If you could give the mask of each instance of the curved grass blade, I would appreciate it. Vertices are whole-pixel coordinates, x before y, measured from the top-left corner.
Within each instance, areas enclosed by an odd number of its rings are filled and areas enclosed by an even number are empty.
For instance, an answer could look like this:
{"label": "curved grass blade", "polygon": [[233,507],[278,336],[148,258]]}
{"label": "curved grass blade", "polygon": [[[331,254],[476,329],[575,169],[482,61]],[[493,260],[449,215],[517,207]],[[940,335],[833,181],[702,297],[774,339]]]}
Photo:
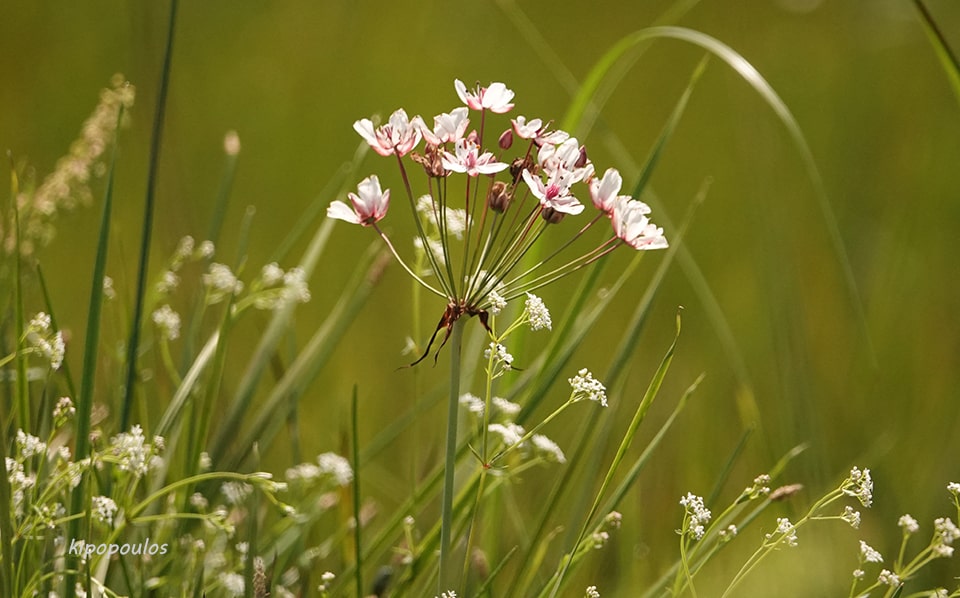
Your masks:
{"label": "curved grass blade", "polygon": [[855,312],[859,329],[867,348],[872,363],[876,368],[876,357],[871,337],[868,330],[863,305],[846,249],[821,176],[802,130],[785,103],[756,69],[742,56],[727,45],[704,33],[686,28],[671,26],[661,26],[642,29],[624,37],[607,52],[591,71],[574,101],[570,119],[575,122],[616,62],[635,46],[659,39],[675,39],[700,47],[716,56],[729,66],[762,97],[786,129],[800,157],[811,183],[833,248],[841,267],[849,299]]}
{"label": "curved grass blade", "polygon": [[[150,249],[152,234],[161,142],[166,109],[166,102],[169,84],[178,0],[171,0],[164,58],[157,97],[157,101],[152,133],[142,229],[137,281],[137,291],[127,347],[127,364],[123,400],[120,411],[120,430],[127,430],[134,398],[141,327],[145,302]],[[71,593],[67,598],[72,598],[72,590],[68,588]]]}
{"label": "curved grass blade", "polygon": [[946,74],[957,100],[960,101],[960,61],[947,42],[946,38],[922,0],[914,0],[914,4],[920,16],[921,23],[927,35]]}
{"label": "curved grass blade", "polygon": [[[103,281],[105,273],[112,212],[114,178],[119,141],[114,144],[110,166],[107,176],[94,268],[91,283],[80,388],[76,403],[76,423],[74,459],[78,462],[88,457],[90,450],[90,434],[91,416],[94,399],[93,393],[98,356],[101,313],[104,295]],[[72,491],[70,513],[74,515],[83,513],[82,517],[71,519],[67,538],[81,538],[80,530],[89,524],[89,512],[84,508],[87,498],[86,475],[81,475],[79,484]],[[69,598],[75,597],[76,573],[68,572],[66,576],[65,595]],[[79,567],[79,557],[70,553],[67,557],[67,571],[76,571]],[[124,108],[122,103],[118,111],[116,129],[119,130]]]}

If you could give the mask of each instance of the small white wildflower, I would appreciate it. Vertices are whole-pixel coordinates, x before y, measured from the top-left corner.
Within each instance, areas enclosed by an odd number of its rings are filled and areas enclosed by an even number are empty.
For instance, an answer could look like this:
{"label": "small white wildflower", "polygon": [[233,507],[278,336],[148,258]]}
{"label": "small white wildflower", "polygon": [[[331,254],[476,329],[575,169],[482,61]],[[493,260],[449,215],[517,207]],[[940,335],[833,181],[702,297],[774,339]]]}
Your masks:
{"label": "small white wildflower", "polygon": [[600,594],[596,587],[597,586],[587,586],[585,594],[585,598],[600,598]]}
{"label": "small white wildflower", "polygon": [[26,331],[27,342],[49,361],[52,369],[58,370],[62,363],[65,353],[65,345],[61,331],[53,332],[51,328],[52,323],[50,315],[40,311],[29,323]]}
{"label": "small white wildflower", "polygon": [[92,499],[92,514],[96,520],[106,524],[111,525],[118,508],[117,504],[111,498],[104,496],[94,496]]}
{"label": "small white wildflower", "polygon": [[866,562],[879,563],[883,562],[882,555],[876,550],[869,546],[866,542],[861,540],[860,543],[860,554],[861,562]]}
{"label": "small white wildflower", "polygon": [[948,491],[955,496],[960,497],[960,483],[956,482],[950,482],[947,486]]}
{"label": "small white wildflower", "polygon": [[225,296],[239,293],[243,288],[243,283],[239,281],[228,265],[215,262],[210,264],[208,272],[202,275],[203,283],[210,289],[210,301],[215,304]]}
{"label": "small white wildflower", "polygon": [[855,511],[852,507],[846,506],[843,513],[840,517],[855,529],[859,528],[861,521],[861,515],[859,511]]}
{"label": "small white wildflower", "polygon": [[190,504],[195,508],[199,510],[205,510],[208,506],[208,502],[206,498],[199,492],[194,492],[191,496],[189,500]]}
{"label": "small white wildflower", "polygon": [[65,396],[58,399],[52,414],[55,423],[55,427],[59,427],[77,412],[70,398]]}
{"label": "small white wildflower", "polygon": [[494,290],[488,294],[488,299],[490,302],[490,306],[488,310],[490,314],[495,315],[499,314],[507,305],[507,301],[498,293]]}
{"label": "small white wildflower", "polygon": [[933,590],[929,596],[929,598],[949,598],[949,592],[944,588],[938,588]]}
{"label": "small white wildflower", "polygon": [[142,429],[139,425],[134,425],[128,433],[121,433],[111,439],[112,452],[119,460],[119,468],[124,471],[129,471],[138,476],[145,474],[151,468],[152,446],[145,442]]}
{"label": "small white wildflower", "polygon": [[245,580],[241,574],[230,572],[224,572],[219,575],[220,583],[226,591],[230,593],[231,596],[236,597],[244,595],[245,587]]}
{"label": "small white wildflower", "polygon": [[512,369],[513,357],[507,350],[505,346],[499,343],[491,342],[488,348],[484,352],[484,357],[489,359],[492,352],[494,355],[494,361],[495,365],[500,365],[504,370],[508,370]]}
{"label": "small white wildflower", "polygon": [[237,156],[241,150],[241,145],[238,133],[233,130],[229,130],[224,137],[224,150],[226,155],[231,156]]}
{"label": "small white wildflower", "polygon": [[552,330],[552,323],[549,311],[543,302],[541,298],[530,293],[526,293],[527,297],[525,304],[525,308],[531,330],[535,331],[543,329]]}
{"label": "small white wildflower", "polygon": [[842,491],[849,496],[856,497],[864,507],[870,507],[872,503],[874,485],[868,468],[861,470],[857,467],[853,467],[848,478],[844,482],[841,487]]}
{"label": "small white wildflower", "polygon": [[451,590],[444,592],[442,592],[439,598],[457,598],[457,595],[455,591]]}
{"label": "small white wildflower", "polygon": [[511,402],[501,397],[493,397],[491,401],[494,408],[497,413],[505,416],[510,417],[517,415],[521,411],[521,407],[519,404]]}
{"label": "small white wildflower", "polygon": [[498,435],[502,438],[504,444],[508,447],[512,447],[520,442],[525,433],[523,427],[514,423],[508,422],[505,424],[496,423],[488,425],[488,431]]}
{"label": "small white wildflower", "polygon": [[321,579],[321,580],[325,582],[329,582],[334,580],[336,576],[332,572],[328,571],[327,571],[322,574]]}
{"label": "small white wildflower", "polygon": [[[780,534],[786,541],[788,546],[793,547],[798,546],[798,540],[795,526],[790,522],[788,518],[778,518],[776,533]],[[774,534],[766,534],[765,536],[767,540],[771,540]]]}
{"label": "small white wildflower", "polygon": [[116,292],[114,286],[114,282],[112,278],[108,276],[104,276],[102,282],[103,290],[103,294],[106,299],[111,300],[116,297]]}
{"label": "small white wildflower", "polygon": [[208,470],[212,467],[212,462],[209,455],[206,451],[202,451],[200,455],[198,464],[201,470]]}
{"label": "small white wildflower", "polygon": [[190,257],[194,251],[195,241],[193,237],[189,235],[185,235],[180,240],[174,254],[174,262],[180,262]]}
{"label": "small white wildflower", "polygon": [[594,549],[600,549],[604,547],[609,540],[609,533],[605,531],[600,531],[592,534],[591,537],[593,544]]}
{"label": "small white wildflower", "polygon": [[761,496],[765,496],[770,494],[771,490],[769,486],[771,479],[768,474],[761,474],[756,477],[753,482],[753,486],[749,487],[744,490],[744,493],[749,495],[752,500]]}
{"label": "small white wildflower", "polygon": [[864,578],[865,576],[865,571],[859,568],[854,570],[852,574],[854,578],[859,580]]}
{"label": "small white wildflower", "polygon": [[[427,245],[437,263],[441,265],[445,263],[443,245],[438,239],[428,238],[427,241]],[[423,252],[425,248],[424,249],[423,239],[419,237],[415,237],[413,240],[414,247],[419,252]]]}
{"label": "small white wildflower", "polygon": [[719,530],[718,534],[721,542],[732,540],[737,534],[739,530],[734,524],[730,524],[726,529]]}
{"label": "small white wildflower", "polygon": [[249,542],[240,542],[235,545],[235,548],[239,554],[244,555],[248,554],[249,546]]}
{"label": "small white wildflower", "polygon": [[158,293],[163,294],[168,294],[175,290],[180,285],[180,278],[175,272],[168,270],[161,275],[160,281],[155,286]]}
{"label": "small white wildflower", "polygon": [[943,544],[934,544],[931,548],[932,553],[937,557],[948,558],[952,556],[954,552],[954,547]]}
{"label": "small white wildflower", "polygon": [[543,435],[535,434],[531,439],[533,445],[539,454],[548,460],[563,464],[566,462],[565,455],[558,445],[551,439]]}
{"label": "small white wildflower", "polygon": [[251,485],[243,482],[234,481],[230,481],[224,483],[221,487],[221,492],[229,504],[238,505],[251,493],[253,489]]}
{"label": "small white wildflower", "polygon": [[408,515],[404,517],[403,522],[404,526],[408,528],[413,528],[415,525],[415,521],[414,517]]}
{"label": "small white wildflower", "polygon": [[39,333],[43,333],[48,332],[51,326],[51,317],[44,312],[38,312],[28,324],[28,331]]}
{"label": "small white wildflower", "polygon": [[88,594],[81,583],[77,582],[75,585],[75,593],[78,598],[88,598]]}
{"label": "small white wildflower", "polygon": [[280,268],[276,262],[272,262],[263,266],[261,273],[261,279],[264,286],[271,286],[281,281],[284,275],[284,271]]}
{"label": "small white wildflower", "polygon": [[595,379],[591,373],[585,368],[579,371],[577,375],[567,380],[572,388],[572,401],[578,401],[584,399],[599,402],[603,407],[607,406],[606,388],[600,381]]}
{"label": "small white wildflower", "polygon": [[284,287],[283,296],[285,300],[300,303],[306,303],[310,301],[311,296],[306,277],[306,273],[301,267],[294,267],[287,271],[283,277]]}
{"label": "small white wildflower", "polygon": [[605,525],[612,529],[620,529],[622,522],[622,514],[617,511],[610,511],[604,519]]}
{"label": "small white wildflower", "polygon": [[152,320],[157,325],[162,337],[166,340],[174,340],[178,338],[180,333],[181,319],[178,313],[171,308],[167,303],[152,312]]}
{"label": "small white wildflower", "polygon": [[468,411],[482,417],[485,407],[484,401],[470,392],[462,394],[459,400],[460,405],[464,406]]}
{"label": "small white wildflower", "polygon": [[198,252],[198,256],[203,259],[207,258],[212,257],[215,252],[215,247],[212,241],[206,240],[200,243]]}
{"label": "small white wildflower", "polygon": [[461,240],[468,221],[466,210],[460,209],[446,208],[446,232],[453,235],[456,239]]}
{"label": "small white wildflower", "polygon": [[16,442],[20,455],[25,459],[45,453],[47,447],[46,443],[42,442],[39,438],[26,433],[19,428],[16,433]]}
{"label": "small white wildflower", "polygon": [[898,519],[898,526],[903,529],[904,534],[911,534],[916,533],[919,529],[919,524],[915,518],[908,514],[905,514]]}
{"label": "small white wildflower", "polygon": [[706,508],[702,497],[689,493],[678,501],[685,508],[685,519],[687,520],[686,531],[692,535],[695,540],[700,540],[705,533],[705,525],[710,521],[712,514],[710,510]]}
{"label": "small white wildflower", "polygon": [[950,545],[960,537],[960,529],[948,518],[939,518],[934,521],[935,537],[939,542],[946,545]]}
{"label": "small white wildflower", "polygon": [[318,465],[311,463],[302,463],[286,470],[285,476],[287,480],[292,482],[301,480],[306,481],[310,481],[318,478],[321,476],[322,472]]}
{"label": "small white wildflower", "polygon": [[49,350],[44,351],[45,356],[49,359],[52,370],[59,370],[65,356],[65,343],[63,339],[62,332],[57,331],[50,342]]}
{"label": "small white wildflower", "polygon": [[888,585],[892,587],[896,587],[900,585],[901,581],[898,575],[884,568],[878,576],[878,583],[882,585]]}
{"label": "small white wildflower", "polygon": [[321,454],[317,457],[317,461],[323,473],[331,474],[340,486],[346,486],[350,484],[353,479],[353,471],[348,460],[341,456],[331,452]]}

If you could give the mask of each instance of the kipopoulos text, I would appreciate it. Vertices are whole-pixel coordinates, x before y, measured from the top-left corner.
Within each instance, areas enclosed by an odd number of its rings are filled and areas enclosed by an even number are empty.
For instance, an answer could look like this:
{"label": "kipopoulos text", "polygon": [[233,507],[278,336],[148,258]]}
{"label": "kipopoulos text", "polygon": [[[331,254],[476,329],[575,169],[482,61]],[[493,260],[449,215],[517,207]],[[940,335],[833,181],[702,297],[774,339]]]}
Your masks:
{"label": "kipopoulos text", "polygon": [[98,544],[85,542],[81,539],[72,539],[68,549],[68,554],[88,558],[94,554],[101,555],[119,555],[123,556],[132,555],[140,556],[145,555],[154,556],[167,554],[169,546],[165,543],[161,544],[151,542],[149,536],[144,542],[132,544],[128,543],[114,543],[108,544],[102,543]]}

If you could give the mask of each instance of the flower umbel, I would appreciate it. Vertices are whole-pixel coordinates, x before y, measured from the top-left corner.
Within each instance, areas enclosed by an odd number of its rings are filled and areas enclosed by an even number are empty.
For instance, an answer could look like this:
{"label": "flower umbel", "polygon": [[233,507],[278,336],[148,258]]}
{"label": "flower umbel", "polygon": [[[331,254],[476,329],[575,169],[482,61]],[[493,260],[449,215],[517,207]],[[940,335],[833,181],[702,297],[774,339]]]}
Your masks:
{"label": "flower umbel", "polygon": [[[418,116],[410,118],[402,108],[393,113],[386,124],[376,127],[371,119],[356,120],[353,128],[380,155],[395,159],[416,227],[417,266],[410,266],[377,223],[386,216],[390,195],[375,174],[363,179],[347,202],[336,200],[328,207],[327,216],[375,229],[403,268],[427,290],[445,299],[446,307],[418,363],[427,356],[437,335],[443,330],[442,348],[460,317],[477,316],[484,327],[495,338],[489,318],[506,304],[600,259],[623,244],[638,250],[660,249],[668,246],[662,230],[649,221],[650,207],[621,193],[622,178],[616,170],[608,169],[599,181],[583,144],[562,130],[549,130],[542,119],[517,116],[502,129],[490,131],[495,116],[513,110],[514,92],[503,83],[495,82],[470,90],[458,79],[453,86],[463,105],[435,116],[432,129]],[[567,229],[570,238],[550,254],[529,265],[523,259],[550,228]],[[578,251],[589,231],[605,215],[614,228],[601,243]],[[598,211],[586,224],[566,228],[563,218],[581,215],[587,208],[576,196],[586,190]],[[551,328],[548,312],[531,313],[530,324],[536,328]],[[471,130],[470,110],[480,112],[478,128]],[[411,166],[426,176],[421,185],[412,175]],[[422,155],[413,151],[422,137],[427,143]],[[504,155],[508,150],[518,151],[515,157]]]}

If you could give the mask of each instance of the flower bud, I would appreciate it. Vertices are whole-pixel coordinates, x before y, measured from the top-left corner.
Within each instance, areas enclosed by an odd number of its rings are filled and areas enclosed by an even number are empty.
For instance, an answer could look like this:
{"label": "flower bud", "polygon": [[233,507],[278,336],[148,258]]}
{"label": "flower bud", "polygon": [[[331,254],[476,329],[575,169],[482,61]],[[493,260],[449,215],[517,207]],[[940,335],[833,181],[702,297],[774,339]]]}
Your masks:
{"label": "flower bud", "polygon": [[580,149],[578,158],[574,165],[577,168],[581,168],[585,167],[588,161],[587,154],[585,146],[581,146]]}
{"label": "flower bud", "polygon": [[565,214],[554,209],[554,208],[547,207],[542,210],[541,214],[543,218],[547,223],[552,224],[556,224],[560,222],[563,218]]}
{"label": "flower bud", "polygon": [[501,181],[498,181],[493,183],[487,195],[487,201],[490,208],[496,212],[501,213],[506,211],[512,198],[512,195],[509,190],[507,184]]}
{"label": "flower bud", "polygon": [[477,145],[479,141],[479,135],[475,128],[466,137],[467,141],[475,145]]}
{"label": "flower bud", "polygon": [[513,129],[507,129],[499,138],[498,143],[500,148],[504,150],[508,150],[512,146],[513,140]]}
{"label": "flower bud", "polygon": [[531,174],[537,174],[537,170],[531,158],[518,158],[514,159],[509,168],[510,173],[515,184],[519,182],[521,175],[524,170],[530,170]]}

